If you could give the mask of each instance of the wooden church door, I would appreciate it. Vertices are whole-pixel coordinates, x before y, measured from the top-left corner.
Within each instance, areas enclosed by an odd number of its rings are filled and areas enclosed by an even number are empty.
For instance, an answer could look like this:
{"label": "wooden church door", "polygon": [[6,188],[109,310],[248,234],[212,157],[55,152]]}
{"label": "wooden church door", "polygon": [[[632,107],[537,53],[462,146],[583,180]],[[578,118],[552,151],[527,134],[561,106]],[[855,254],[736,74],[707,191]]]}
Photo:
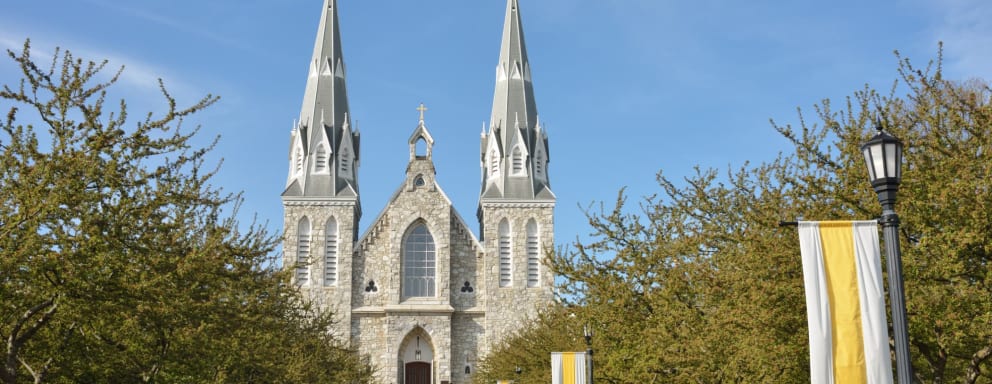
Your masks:
{"label": "wooden church door", "polygon": [[431,364],[426,362],[414,362],[406,364],[405,375],[405,384],[431,384]]}

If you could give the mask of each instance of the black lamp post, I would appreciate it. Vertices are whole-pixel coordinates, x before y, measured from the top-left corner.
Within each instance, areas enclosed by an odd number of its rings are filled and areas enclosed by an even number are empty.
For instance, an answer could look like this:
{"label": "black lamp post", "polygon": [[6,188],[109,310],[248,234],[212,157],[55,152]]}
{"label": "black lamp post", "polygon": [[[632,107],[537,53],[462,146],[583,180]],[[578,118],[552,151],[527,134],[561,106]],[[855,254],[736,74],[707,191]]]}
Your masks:
{"label": "black lamp post", "polygon": [[901,169],[903,144],[896,138],[882,131],[881,123],[878,123],[878,133],[861,147],[869,172],[871,183],[876,192],[883,211],[880,219],[883,229],[887,258],[887,267],[889,278],[889,291],[894,333],[898,384],[910,384],[913,376],[908,340],[907,320],[901,258],[898,233],[899,220],[894,208],[898,189],[901,179]]}
{"label": "black lamp post", "polygon": [[591,340],[593,336],[593,332],[591,328],[586,324],[583,328],[584,337],[587,345],[588,372],[588,383],[593,384],[594,381],[593,376],[594,371],[593,368],[593,351],[591,343]]}
{"label": "black lamp post", "polygon": [[518,365],[515,369],[516,377],[515,383],[519,383],[520,376],[522,372],[522,370]]}

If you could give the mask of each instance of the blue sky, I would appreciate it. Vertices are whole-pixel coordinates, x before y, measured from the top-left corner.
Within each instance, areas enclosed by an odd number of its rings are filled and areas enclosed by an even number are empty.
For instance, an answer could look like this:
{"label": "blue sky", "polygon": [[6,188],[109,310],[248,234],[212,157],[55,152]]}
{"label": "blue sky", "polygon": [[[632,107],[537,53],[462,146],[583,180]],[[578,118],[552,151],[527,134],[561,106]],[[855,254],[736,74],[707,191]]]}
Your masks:
{"label": "blue sky", "polygon": [[[725,168],[769,160],[789,147],[768,122],[797,123],[796,107],[807,109],[824,98],[839,100],[867,84],[887,90],[896,78],[894,49],[921,65],[936,54],[938,40],[945,42],[945,68],[951,78],[992,77],[992,3],[985,0],[802,1],[520,0],[539,113],[550,135],[552,187],[558,196],[556,243],[566,244],[590,233],[580,206],[603,201],[609,206],[622,186],[634,200],[658,191],[654,176],[659,170],[676,179],[691,173],[694,166]],[[38,58],[61,46],[88,60],[108,59],[127,68],[111,96],[128,99],[132,116],[163,109],[156,81],[160,76],[181,104],[190,104],[209,92],[222,96],[221,102],[188,122],[202,125],[201,144],[220,134],[221,139],[212,160],[224,163],[214,183],[229,191],[244,191],[243,221],[255,216],[274,230],[282,230],[281,192],[285,186],[290,128],[299,111],[322,0],[170,0],[8,0],[0,8],[0,48],[17,49],[31,37]],[[406,140],[417,124],[417,103],[427,104],[426,122],[436,141],[434,150],[439,182],[467,222],[474,225],[479,183],[479,133],[490,112],[505,0],[339,0],[351,113],[362,134],[362,156],[359,173],[364,213],[361,228],[367,227],[402,180],[408,155]],[[0,83],[12,83],[17,73],[10,60],[0,60]]]}

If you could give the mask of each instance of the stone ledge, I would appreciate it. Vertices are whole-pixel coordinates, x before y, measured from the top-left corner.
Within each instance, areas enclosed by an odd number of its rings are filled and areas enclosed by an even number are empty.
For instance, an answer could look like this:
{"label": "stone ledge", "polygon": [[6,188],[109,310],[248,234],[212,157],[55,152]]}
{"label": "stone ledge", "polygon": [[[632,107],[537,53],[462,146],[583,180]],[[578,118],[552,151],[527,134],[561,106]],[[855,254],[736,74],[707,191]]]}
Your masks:
{"label": "stone ledge", "polygon": [[417,305],[401,304],[399,305],[375,306],[364,306],[353,309],[352,313],[356,315],[384,315],[388,313],[410,313],[433,314],[454,314],[483,315],[487,312],[484,307],[474,307],[463,310],[455,310],[451,305]]}
{"label": "stone ledge", "polygon": [[457,314],[480,315],[484,315],[487,313],[486,312],[485,308],[481,307],[474,307],[459,311],[456,311]]}
{"label": "stone ledge", "polygon": [[404,305],[369,306],[356,308],[352,310],[352,314],[375,314],[398,313],[413,313],[436,314],[450,314],[455,312],[454,308],[449,305],[409,305]]}

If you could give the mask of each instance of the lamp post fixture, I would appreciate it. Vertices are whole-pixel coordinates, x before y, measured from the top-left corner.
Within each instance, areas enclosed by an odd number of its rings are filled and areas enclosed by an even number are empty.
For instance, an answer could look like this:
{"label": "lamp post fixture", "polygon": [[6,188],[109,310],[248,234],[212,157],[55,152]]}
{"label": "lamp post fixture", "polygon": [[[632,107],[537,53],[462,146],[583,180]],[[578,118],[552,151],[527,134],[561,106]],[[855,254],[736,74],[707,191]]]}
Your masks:
{"label": "lamp post fixture", "polygon": [[515,367],[516,381],[515,379],[514,383],[519,383],[520,381],[520,376],[522,372],[522,371],[521,367],[517,366]]}
{"label": "lamp post fixture", "polygon": [[901,179],[901,169],[903,144],[896,138],[882,131],[882,126],[880,121],[877,127],[878,133],[861,147],[869,172],[870,180],[883,210],[880,220],[882,225],[887,257],[887,266],[889,281],[889,291],[894,333],[898,384],[910,384],[913,376],[908,340],[907,320],[901,259],[898,232],[899,219],[895,211],[896,196]]}
{"label": "lamp post fixture", "polygon": [[588,383],[593,384],[594,380],[593,376],[594,372],[593,365],[593,351],[592,347],[591,342],[593,336],[593,332],[591,328],[587,324],[583,326],[583,330],[585,341],[587,346],[588,370]]}

